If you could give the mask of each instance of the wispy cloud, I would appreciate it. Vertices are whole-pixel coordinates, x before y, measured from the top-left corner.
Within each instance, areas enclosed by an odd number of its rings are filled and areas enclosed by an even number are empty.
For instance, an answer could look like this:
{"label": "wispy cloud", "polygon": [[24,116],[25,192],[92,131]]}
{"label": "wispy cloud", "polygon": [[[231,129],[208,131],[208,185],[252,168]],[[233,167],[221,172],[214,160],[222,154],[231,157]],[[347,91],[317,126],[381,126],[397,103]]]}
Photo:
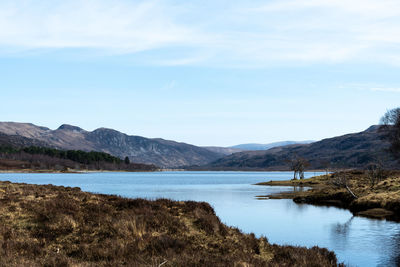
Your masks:
{"label": "wispy cloud", "polygon": [[145,50],[154,49],[170,45],[187,45],[191,42],[195,42],[199,35],[184,25],[177,23],[173,20],[176,10],[172,7],[163,6],[157,1],[140,1],[136,2],[124,1],[99,1],[89,0],[85,1],[73,0],[71,1],[4,1],[0,3],[0,42],[2,46],[12,46],[30,48],[101,48],[114,50],[118,52],[129,53]]}
{"label": "wispy cloud", "polygon": [[[107,53],[131,54],[140,52],[157,50],[151,61],[155,64],[178,65],[194,65],[198,64],[236,66],[261,66],[285,63],[298,63],[381,62],[400,65],[400,2],[392,0],[284,0],[260,1],[196,2],[159,0],[137,1],[118,0],[112,1],[100,0],[42,1],[24,0],[5,0],[0,2],[0,47],[2,51],[8,48],[12,50],[78,48],[99,49]],[[167,52],[172,48],[192,51],[183,55],[178,53],[171,57]]]}

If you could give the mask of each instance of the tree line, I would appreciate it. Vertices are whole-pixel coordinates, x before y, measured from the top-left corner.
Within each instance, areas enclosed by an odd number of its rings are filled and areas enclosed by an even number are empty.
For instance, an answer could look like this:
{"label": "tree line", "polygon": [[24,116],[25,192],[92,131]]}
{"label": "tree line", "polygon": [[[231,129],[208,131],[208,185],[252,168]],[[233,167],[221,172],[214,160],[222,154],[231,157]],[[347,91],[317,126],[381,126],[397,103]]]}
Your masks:
{"label": "tree line", "polygon": [[[78,170],[82,169],[95,170],[124,170],[131,171],[144,170],[149,171],[158,169],[156,166],[152,165],[133,163],[130,162],[128,156],[123,160],[104,152],[97,152],[95,151],[87,152],[79,150],[61,150],[52,148],[32,146],[19,148],[10,146],[0,146],[0,159],[4,159],[0,164],[5,168],[7,167],[4,160],[12,160],[11,167],[20,168],[47,169],[55,169],[59,170],[68,169],[74,169]],[[22,161],[16,165],[15,161]]]}
{"label": "tree line", "polygon": [[84,164],[90,164],[96,162],[102,162],[114,163],[119,164],[123,162],[121,159],[104,152],[97,152],[95,151],[87,152],[79,150],[62,150],[51,148],[45,147],[29,146],[31,147],[17,148],[11,147],[5,146],[7,147],[0,147],[0,152],[7,153],[14,153],[23,152],[34,155],[34,154],[39,155],[44,155],[57,158],[70,160]]}

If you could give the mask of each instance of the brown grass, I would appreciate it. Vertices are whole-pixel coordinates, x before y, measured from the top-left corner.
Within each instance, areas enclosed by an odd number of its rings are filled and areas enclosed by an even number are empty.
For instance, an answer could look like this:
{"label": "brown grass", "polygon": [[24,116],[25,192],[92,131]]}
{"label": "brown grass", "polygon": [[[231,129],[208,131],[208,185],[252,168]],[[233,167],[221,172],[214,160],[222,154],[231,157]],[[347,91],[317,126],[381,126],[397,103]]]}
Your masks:
{"label": "brown grass", "polygon": [[[396,171],[385,171],[383,179],[376,184],[372,184],[368,177],[368,173],[364,171],[348,171],[346,172],[339,172],[328,175],[324,175],[302,180],[274,181],[258,184],[260,185],[283,186],[306,186],[313,189],[303,192],[284,193],[272,196],[268,196],[272,198],[291,198],[298,203],[306,203],[318,205],[322,205],[337,206],[350,209],[355,215],[359,215],[376,218],[384,218],[397,221],[400,221],[400,172]],[[332,182],[335,178],[344,175],[347,177],[347,182],[349,187],[355,194],[358,198],[353,198],[346,189],[335,186]]]}
{"label": "brown grass", "polygon": [[266,238],[257,238],[252,234],[243,234],[237,229],[222,224],[208,203],[200,202],[179,202],[163,199],[152,201],[141,199],[128,199],[115,196],[84,193],[79,188],[59,187],[49,185],[43,186],[0,182],[0,266],[157,266],[164,262],[164,266],[336,266],[336,258],[333,252],[316,247],[309,249],[298,247],[270,245]]}

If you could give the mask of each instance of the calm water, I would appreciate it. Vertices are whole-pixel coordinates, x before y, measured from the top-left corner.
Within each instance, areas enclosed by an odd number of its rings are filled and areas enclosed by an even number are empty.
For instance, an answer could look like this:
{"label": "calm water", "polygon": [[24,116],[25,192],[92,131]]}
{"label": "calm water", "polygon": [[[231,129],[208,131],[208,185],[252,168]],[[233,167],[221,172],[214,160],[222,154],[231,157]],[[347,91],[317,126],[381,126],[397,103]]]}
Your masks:
{"label": "calm water", "polygon": [[[98,173],[76,174],[24,174],[16,173],[10,174],[0,173],[0,180],[40,184],[51,184],[69,186],[77,186],[85,191],[153,199],[162,197],[178,200],[188,200],[205,201],[211,204],[222,221],[231,226],[235,226],[246,232],[254,232],[257,236],[265,235],[271,243],[309,246],[316,245],[334,250],[340,260],[351,266],[400,266],[400,224],[396,223],[355,217],[348,211],[331,207],[317,207],[309,205],[299,205],[289,200],[258,200],[254,196],[269,194],[276,192],[294,190],[289,187],[278,187],[256,186],[251,184],[264,181],[290,179],[293,174],[286,172],[160,172],[158,173]],[[306,173],[306,177],[312,176],[319,173]]]}

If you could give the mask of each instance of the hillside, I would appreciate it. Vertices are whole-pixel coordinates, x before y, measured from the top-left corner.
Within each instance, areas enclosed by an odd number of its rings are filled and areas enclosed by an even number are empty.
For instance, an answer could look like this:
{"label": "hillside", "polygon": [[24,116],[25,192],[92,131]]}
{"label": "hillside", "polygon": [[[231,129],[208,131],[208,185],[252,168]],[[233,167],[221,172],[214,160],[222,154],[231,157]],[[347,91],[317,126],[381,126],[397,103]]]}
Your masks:
{"label": "hillside", "polygon": [[388,154],[385,150],[389,145],[387,142],[381,139],[381,135],[378,131],[378,126],[373,126],[362,132],[325,139],[310,144],[285,146],[273,148],[266,151],[250,151],[235,153],[217,160],[214,162],[203,167],[205,169],[234,169],[250,170],[254,169],[277,170],[289,170],[289,165],[286,161],[296,156],[305,158],[310,164],[309,169],[324,169],[328,167],[332,169],[337,168],[365,168],[368,164],[381,161],[386,168],[400,168],[399,163]]}
{"label": "hillside", "polygon": [[153,164],[162,167],[177,167],[191,165],[203,165],[214,161],[224,155],[203,148],[183,143],[161,139],[153,139],[137,136],[130,136],[112,129],[100,128],[90,132],[75,126],[65,124],[54,130],[44,127],[37,126],[29,123],[0,122],[0,143],[2,138],[18,146],[45,146],[59,149],[70,150],[96,151],[103,152],[122,158],[129,157],[132,162],[149,164]]}
{"label": "hillside", "polygon": [[0,132],[0,146],[6,146],[19,147],[38,146],[44,146],[48,145],[45,142],[22,136],[16,135],[8,135]]}
{"label": "hillside", "polygon": [[243,150],[235,148],[226,147],[208,146],[203,147],[211,151],[221,154],[225,155],[229,155],[234,153],[243,151]]}
{"label": "hillside", "polygon": [[115,196],[86,193],[77,188],[59,187],[48,185],[34,185],[0,182],[0,266],[215,266],[337,266],[335,254],[325,249],[317,247],[311,248],[271,245],[266,238],[257,238],[252,234],[241,233],[238,229],[226,226],[219,219],[210,205],[203,202],[180,202],[163,199],[152,201],[141,199],[128,199]]}

